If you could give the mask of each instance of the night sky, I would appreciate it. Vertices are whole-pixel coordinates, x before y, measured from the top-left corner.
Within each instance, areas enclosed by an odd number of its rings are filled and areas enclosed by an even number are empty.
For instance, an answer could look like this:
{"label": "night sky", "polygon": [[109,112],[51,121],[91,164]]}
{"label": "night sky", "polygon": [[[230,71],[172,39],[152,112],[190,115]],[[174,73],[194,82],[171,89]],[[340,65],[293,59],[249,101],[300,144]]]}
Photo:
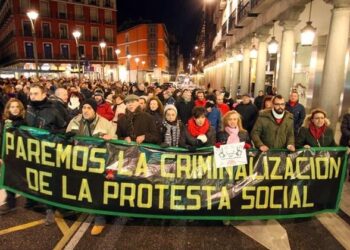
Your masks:
{"label": "night sky", "polygon": [[153,22],[158,22],[165,23],[169,33],[174,33],[180,45],[180,48],[185,57],[188,57],[191,50],[195,45],[196,37],[200,30],[203,0],[117,0],[117,5],[118,27],[128,20],[140,20],[138,19],[150,20]]}

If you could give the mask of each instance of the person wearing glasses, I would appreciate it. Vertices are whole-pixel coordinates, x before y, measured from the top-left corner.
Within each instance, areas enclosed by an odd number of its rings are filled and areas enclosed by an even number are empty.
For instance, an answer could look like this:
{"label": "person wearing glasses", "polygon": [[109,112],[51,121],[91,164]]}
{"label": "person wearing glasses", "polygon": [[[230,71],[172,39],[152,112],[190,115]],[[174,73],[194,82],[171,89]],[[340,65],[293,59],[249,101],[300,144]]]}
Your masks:
{"label": "person wearing glasses", "polygon": [[280,95],[275,95],[272,100],[272,109],[268,109],[260,111],[259,115],[254,125],[253,129],[251,133],[251,137],[255,147],[259,149],[260,151],[265,152],[272,148],[283,149],[281,148],[286,148],[291,151],[295,151],[294,126],[293,119],[293,115],[289,112],[285,110],[285,102],[284,98]]}
{"label": "person wearing glasses", "polygon": [[326,112],[321,109],[314,109],[305,119],[303,125],[300,130],[296,139],[296,144],[297,148],[324,147],[330,147],[337,146],[334,139],[334,134],[333,130],[328,126],[330,126],[330,122],[327,118]]}

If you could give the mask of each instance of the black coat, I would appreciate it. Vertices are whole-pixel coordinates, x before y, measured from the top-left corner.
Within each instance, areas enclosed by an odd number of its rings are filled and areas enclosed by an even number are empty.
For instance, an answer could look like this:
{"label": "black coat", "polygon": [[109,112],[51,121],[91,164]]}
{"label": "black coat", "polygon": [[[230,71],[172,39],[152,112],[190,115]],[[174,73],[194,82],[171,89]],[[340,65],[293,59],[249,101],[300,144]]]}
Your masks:
{"label": "black coat", "polygon": [[250,102],[249,104],[245,104],[241,103],[235,108],[238,113],[242,116],[242,120],[243,128],[247,130],[250,133],[253,128],[253,127],[258,115],[258,110],[256,106],[252,103]]}
{"label": "black coat", "polygon": [[64,132],[67,124],[62,116],[54,106],[48,99],[44,99],[41,103],[34,106],[30,103],[26,112],[26,117],[25,119],[28,126],[44,129],[53,132]]}
{"label": "black coat", "polygon": [[341,127],[341,134],[340,145],[343,146],[350,146],[350,112],[349,114],[345,114],[342,120]]}
{"label": "black coat", "polygon": [[191,135],[187,128],[185,129],[185,133],[186,145],[190,147],[201,147],[214,146],[216,141],[216,133],[214,127],[210,126],[210,127],[206,134],[207,138],[207,142],[206,143],[202,143],[200,140],[195,137]]}
{"label": "black coat", "polygon": [[68,125],[70,121],[74,116],[69,112],[67,104],[65,104],[62,100],[55,96],[51,96],[49,99],[49,100],[57,110],[62,117],[65,121],[67,125]]}
{"label": "black coat", "polygon": [[296,147],[301,149],[304,145],[308,145],[312,147],[332,147],[337,146],[334,140],[334,135],[333,130],[329,127],[327,127],[324,133],[319,140],[316,140],[311,133],[309,128],[305,127],[301,127],[297,137],[296,140]]}
{"label": "black coat", "polygon": [[155,121],[151,115],[147,113],[142,111],[139,108],[133,113],[127,110],[125,115],[120,117],[117,122],[117,133],[119,139],[125,139],[126,137],[130,137],[132,141],[135,141],[138,136],[145,135],[144,143],[154,143],[156,144],[161,142],[160,133],[160,129],[156,127]]}
{"label": "black coat", "polygon": [[262,109],[263,101],[265,97],[264,95],[262,96],[257,96],[254,100],[254,105],[259,109],[257,110],[261,110]]}
{"label": "black coat", "polygon": [[176,107],[178,112],[178,116],[180,120],[181,120],[183,124],[187,125],[188,121],[192,116],[192,111],[194,107],[194,102],[191,100],[190,102],[186,102],[181,98],[179,102],[176,103]]}
{"label": "black coat", "polygon": [[[222,131],[217,134],[217,142],[221,144],[227,144],[227,141],[229,137],[229,135],[226,131]],[[238,134],[238,136],[240,140],[240,142],[244,142],[250,144],[250,145],[252,144],[250,140],[249,133],[245,131],[240,131]]]}

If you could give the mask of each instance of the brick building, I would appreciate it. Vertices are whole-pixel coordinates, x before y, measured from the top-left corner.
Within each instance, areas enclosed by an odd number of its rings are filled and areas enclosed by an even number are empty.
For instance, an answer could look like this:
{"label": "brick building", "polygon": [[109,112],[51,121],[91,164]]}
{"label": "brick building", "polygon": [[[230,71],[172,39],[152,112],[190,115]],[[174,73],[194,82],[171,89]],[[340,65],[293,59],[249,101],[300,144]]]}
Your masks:
{"label": "brick building", "polygon": [[[169,80],[169,55],[168,34],[164,24],[158,24],[153,23],[149,24],[140,24],[130,28],[118,32],[117,39],[118,48],[121,52],[119,56],[120,72],[120,79],[128,81],[146,81],[151,82],[155,81],[164,82]],[[128,60],[127,56],[128,54],[130,58]]]}
{"label": "brick building", "polygon": [[30,21],[26,14],[28,10],[35,10],[39,12],[39,17],[35,22],[36,42],[38,55],[39,69],[41,74],[69,74],[73,72],[77,72],[77,50],[75,40],[72,34],[73,30],[79,30],[82,34],[79,40],[79,52],[82,64],[85,64],[84,70],[93,73],[96,77],[101,77],[102,51],[99,46],[100,41],[105,41],[107,45],[104,50],[105,72],[106,79],[116,75],[116,57],[114,52],[116,47],[116,0],[68,0],[64,1],[48,0],[0,0],[0,51],[0,65],[3,71],[33,74],[35,71],[33,41],[31,25]]}

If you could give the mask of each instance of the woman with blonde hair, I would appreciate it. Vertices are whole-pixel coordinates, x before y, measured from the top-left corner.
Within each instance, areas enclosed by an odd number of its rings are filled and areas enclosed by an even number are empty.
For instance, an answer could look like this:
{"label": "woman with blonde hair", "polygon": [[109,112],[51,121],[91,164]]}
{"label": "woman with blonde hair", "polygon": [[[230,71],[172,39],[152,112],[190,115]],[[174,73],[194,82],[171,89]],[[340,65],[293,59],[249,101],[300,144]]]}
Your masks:
{"label": "woman with blonde hair", "polygon": [[[6,104],[4,109],[3,120],[1,123],[1,134],[3,131],[3,129],[6,125],[6,127],[13,126],[20,126],[25,124],[24,118],[25,116],[25,110],[23,105],[21,101],[15,98],[11,98]],[[16,200],[15,193],[9,192],[11,191],[6,191],[7,194],[6,199],[6,206],[2,206],[0,209],[0,215],[3,215],[10,212],[14,211],[16,208]]]}
{"label": "woman with blonde hair", "polygon": [[306,116],[303,125],[300,129],[298,135],[296,139],[296,147],[298,148],[323,147],[330,147],[337,146],[334,139],[334,132],[330,126],[330,122],[327,118],[327,113],[323,110],[319,108],[312,110],[310,114]]}
{"label": "woman with blonde hair", "polygon": [[217,141],[216,146],[219,146],[225,144],[231,144],[236,143],[245,142],[245,148],[247,149],[251,148],[251,143],[250,139],[249,134],[243,127],[242,124],[242,120],[240,115],[237,111],[233,110],[226,113],[222,120],[223,122],[223,131],[219,132],[217,136]]}

